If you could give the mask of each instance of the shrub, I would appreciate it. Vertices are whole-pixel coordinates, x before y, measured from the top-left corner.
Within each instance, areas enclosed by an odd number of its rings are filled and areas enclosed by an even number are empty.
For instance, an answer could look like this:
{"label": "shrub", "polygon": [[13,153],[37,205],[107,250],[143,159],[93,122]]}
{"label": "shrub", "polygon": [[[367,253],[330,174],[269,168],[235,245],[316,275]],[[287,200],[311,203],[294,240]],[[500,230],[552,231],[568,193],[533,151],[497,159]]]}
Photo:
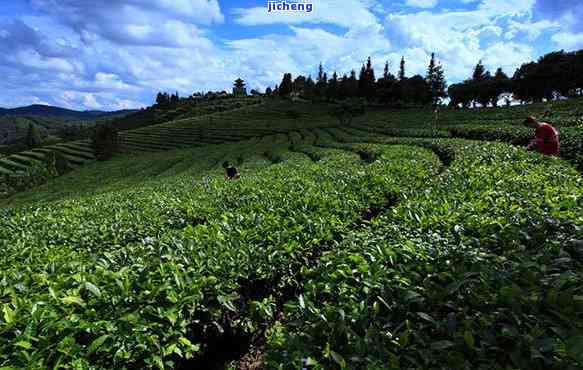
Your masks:
{"label": "shrub", "polygon": [[47,153],[45,157],[45,162],[47,169],[52,176],[60,176],[68,172],[71,168],[68,159],[60,152],[54,150]]}
{"label": "shrub", "polygon": [[33,163],[28,167],[26,171],[18,171],[12,174],[0,177],[0,198],[6,198],[18,192],[24,191],[44,183],[54,176],[47,166],[42,163]]}
{"label": "shrub", "polygon": [[342,126],[350,125],[354,117],[364,115],[365,113],[365,109],[364,102],[359,99],[347,99],[341,103],[338,107],[331,112],[331,115],[337,118],[339,122]]}
{"label": "shrub", "polygon": [[100,125],[96,127],[92,143],[95,151],[95,155],[97,159],[101,161],[110,159],[118,148],[118,132],[112,127],[108,125]]}

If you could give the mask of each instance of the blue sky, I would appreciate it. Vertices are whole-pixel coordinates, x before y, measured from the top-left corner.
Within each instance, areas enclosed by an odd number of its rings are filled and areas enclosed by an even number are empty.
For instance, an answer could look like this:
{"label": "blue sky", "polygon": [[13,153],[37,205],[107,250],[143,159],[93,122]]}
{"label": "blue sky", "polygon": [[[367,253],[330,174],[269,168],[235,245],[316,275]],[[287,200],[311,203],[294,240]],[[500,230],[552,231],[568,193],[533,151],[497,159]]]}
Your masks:
{"label": "blue sky", "polygon": [[469,76],[473,66],[481,59],[491,71],[501,66],[510,76],[521,63],[533,60],[550,51],[583,49],[583,0],[312,0],[314,11],[308,14],[267,13],[266,1],[168,0],[2,0],[0,6],[0,107],[12,107],[36,103],[56,105],[76,109],[112,110],[150,105],[157,91],[177,91],[183,96],[198,91],[229,89],[233,80],[238,77],[245,79],[250,87],[262,90],[279,82],[283,73],[314,75],[320,60],[330,73],[335,69],[340,74],[359,69],[368,56],[372,57],[378,75],[387,59],[394,74],[402,55],[407,59],[407,74],[423,73],[433,51],[444,66],[449,83],[457,82]]}

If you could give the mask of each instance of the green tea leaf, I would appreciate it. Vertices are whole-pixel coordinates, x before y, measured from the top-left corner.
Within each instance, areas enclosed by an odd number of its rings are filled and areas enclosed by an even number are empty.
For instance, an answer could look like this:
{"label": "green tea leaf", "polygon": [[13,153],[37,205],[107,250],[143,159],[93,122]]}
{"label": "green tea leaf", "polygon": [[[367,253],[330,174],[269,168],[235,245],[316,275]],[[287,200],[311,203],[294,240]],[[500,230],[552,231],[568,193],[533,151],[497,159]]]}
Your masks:
{"label": "green tea leaf", "polygon": [[93,284],[89,282],[86,282],[85,285],[86,288],[94,295],[99,298],[100,296],[101,298],[101,292],[99,288]]}
{"label": "green tea leaf", "polygon": [[97,351],[109,337],[109,335],[102,335],[93,341],[88,348],[88,353],[93,353]]}
{"label": "green tea leaf", "polygon": [[67,296],[63,298],[62,297],[61,301],[66,304],[71,305],[75,305],[84,306],[85,304],[84,300],[82,298],[75,296]]}

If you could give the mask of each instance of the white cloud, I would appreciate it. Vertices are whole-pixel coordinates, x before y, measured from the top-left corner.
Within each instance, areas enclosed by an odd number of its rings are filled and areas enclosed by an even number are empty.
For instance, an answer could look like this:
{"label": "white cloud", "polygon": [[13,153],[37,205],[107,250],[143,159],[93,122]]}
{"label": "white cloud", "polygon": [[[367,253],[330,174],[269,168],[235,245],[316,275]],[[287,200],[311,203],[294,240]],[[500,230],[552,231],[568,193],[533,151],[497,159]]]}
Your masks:
{"label": "white cloud", "polygon": [[576,50],[583,49],[583,33],[560,32],[562,33],[557,33],[552,36],[552,40],[559,48],[572,51]]}
{"label": "white cloud", "polygon": [[485,11],[488,15],[493,16],[498,16],[519,15],[530,14],[537,0],[482,0],[479,6],[479,10]]}
{"label": "white cloud", "polygon": [[438,0],[407,0],[406,3],[407,5],[412,7],[427,8],[432,8],[436,6],[438,2]]}
{"label": "white cloud", "polygon": [[526,35],[529,40],[532,41],[536,40],[539,37],[546,31],[555,29],[560,28],[560,24],[557,22],[547,20],[543,20],[536,22],[522,21],[524,22],[518,22],[514,20],[509,20],[508,28],[505,37],[507,40],[511,40],[522,34]]}
{"label": "white cloud", "polygon": [[95,42],[99,37],[107,39],[119,44],[132,45],[153,45],[170,47],[191,46],[207,42],[202,37],[201,33],[194,24],[205,25],[216,23],[222,23],[224,19],[217,0],[123,0],[100,2],[93,2],[74,0],[32,0],[32,4],[38,9],[47,12],[75,30],[86,43]]}
{"label": "white cloud", "polygon": [[[244,71],[244,75],[254,75],[259,87],[263,89],[275,81],[279,82],[284,72],[292,73],[294,77],[300,74],[314,76],[318,63],[322,62],[329,75],[335,70],[340,74],[347,73],[353,68],[358,70],[368,55],[379,64],[385,60],[391,47],[390,43],[384,36],[384,29],[378,25],[372,25],[367,28],[352,29],[341,36],[321,29],[312,29],[297,27],[292,27],[293,35],[289,36],[272,35],[254,39],[237,40],[227,43],[232,51],[232,59],[236,70]],[[268,65],[264,64],[266,60],[272,61]]]}
{"label": "white cloud", "polygon": [[[505,43],[500,39],[508,32],[516,33],[519,26],[528,21],[535,0],[483,0],[475,10],[457,11],[446,12],[442,11],[436,12],[423,11],[414,13],[391,14],[387,17],[385,26],[391,36],[399,40],[399,45],[405,50],[420,48],[428,54],[435,52],[447,70],[447,76],[450,82],[467,78],[478,61],[483,58],[488,68],[494,69],[500,66],[509,71],[532,58],[534,52],[531,46],[514,41]],[[514,28],[510,29],[506,24],[513,21]],[[420,68],[411,70],[416,73],[422,72]],[[542,23],[537,25],[541,28],[549,24]],[[503,55],[506,47],[508,55]]]}

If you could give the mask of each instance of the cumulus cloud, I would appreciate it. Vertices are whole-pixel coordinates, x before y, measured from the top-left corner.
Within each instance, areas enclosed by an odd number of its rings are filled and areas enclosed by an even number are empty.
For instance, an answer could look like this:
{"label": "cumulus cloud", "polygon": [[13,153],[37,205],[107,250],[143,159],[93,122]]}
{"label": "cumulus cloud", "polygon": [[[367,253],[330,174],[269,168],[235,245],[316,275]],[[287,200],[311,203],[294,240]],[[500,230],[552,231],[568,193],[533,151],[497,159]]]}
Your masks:
{"label": "cumulus cloud", "polygon": [[552,35],[552,41],[562,48],[566,50],[578,50],[583,49],[583,33],[578,33],[563,32]]}
{"label": "cumulus cloud", "polygon": [[[250,88],[263,89],[280,81],[283,73],[314,75],[320,60],[329,74],[335,70],[341,75],[360,68],[368,56],[372,57],[378,75],[387,59],[390,63],[395,74],[402,55],[407,59],[407,75],[424,74],[432,51],[442,61],[450,84],[466,78],[480,58],[491,71],[502,66],[509,75],[519,64],[533,59],[553,42],[567,49],[583,46],[583,38],[572,20],[579,10],[544,0],[460,0],[466,10],[449,11],[436,7],[450,2],[435,0],[399,0],[399,5],[408,4],[406,8],[389,5],[376,0],[317,0],[311,14],[268,14],[265,7],[221,9],[218,0],[28,0],[36,12],[0,22],[0,85],[0,89],[11,92],[0,96],[0,107],[42,102],[83,109],[127,109],[151,104],[157,91],[178,91],[182,95],[202,90],[228,89],[236,77],[247,80]],[[254,36],[239,36],[230,29],[222,29],[225,19],[223,12],[233,18],[226,23],[235,30],[251,31]]]}
{"label": "cumulus cloud", "polygon": [[[385,28],[389,31],[389,36],[399,40],[399,46],[405,50],[419,48],[429,53],[435,52],[445,65],[448,77],[451,81],[461,80],[468,77],[472,69],[480,59],[483,59],[487,67],[491,69],[502,67],[509,73],[520,64],[533,58],[534,50],[528,44],[514,40],[505,42],[504,38],[509,39],[506,35],[512,32],[516,34],[524,31],[523,22],[529,22],[531,12],[535,0],[482,0],[474,10],[454,11],[447,12],[441,11],[436,12],[424,11],[412,13],[391,14],[387,16]],[[420,67],[412,71],[416,73],[423,73]],[[541,29],[549,24],[542,23],[538,25]]]}
{"label": "cumulus cloud", "polygon": [[427,8],[432,8],[436,6],[438,2],[438,0],[407,0],[406,3],[407,5],[412,7]]}
{"label": "cumulus cloud", "polygon": [[576,0],[536,0],[536,12],[539,17],[554,21],[561,25],[561,32],[554,34],[550,39],[560,48],[570,50],[574,50],[583,47],[583,21],[583,2]]}
{"label": "cumulus cloud", "polygon": [[[390,42],[384,38],[384,29],[379,25],[372,25],[366,28],[355,28],[340,35],[320,29],[307,28],[292,26],[293,34],[288,36],[272,35],[254,39],[237,40],[228,43],[236,61],[237,69],[244,71],[248,74],[255,74],[259,87],[264,88],[276,81],[280,80],[283,72],[289,72],[295,74],[314,75],[318,63],[322,62],[329,74],[336,70],[339,74],[348,73],[351,68],[358,69],[367,56],[371,56],[378,62],[384,60],[386,53],[391,47]],[[265,60],[273,61],[267,67]]]}
{"label": "cumulus cloud", "polygon": [[554,20],[559,20],[564,23],[572,32],[583,32],[583,22],[580,20],[583,19],[583,2],[576,0],[536,0],[536,11],[541,17]]}
{"label": "cumulus cloud", "polygon": [[120,44],[133,45],[153,45],[170,47],[187,46],[194,46],[205,42],[199,29],[194,24],[208,25],[214,23],[222,23],[224,19],[217,0],[105,0],[98,2],[86,0],[32,0],[32,4],[38,9],[47,12],[57,18],[80,34],[85,42],[91,42],[101,37]]}

